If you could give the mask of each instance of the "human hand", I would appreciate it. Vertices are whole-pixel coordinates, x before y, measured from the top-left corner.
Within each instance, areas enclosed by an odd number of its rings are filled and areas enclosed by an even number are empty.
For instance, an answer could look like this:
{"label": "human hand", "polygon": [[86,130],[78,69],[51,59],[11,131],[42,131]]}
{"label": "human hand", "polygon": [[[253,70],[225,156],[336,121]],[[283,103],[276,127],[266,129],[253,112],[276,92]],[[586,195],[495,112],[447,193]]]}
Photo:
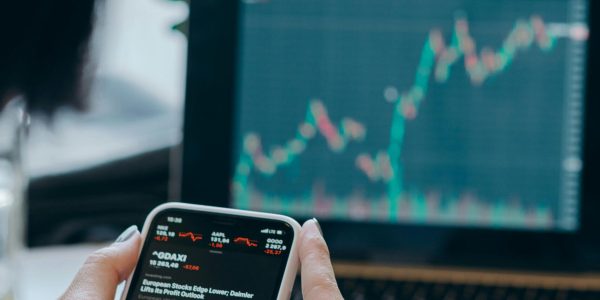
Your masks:
{"label": "human hand", "polygon": [[101,299],[111,300],[115,298],[116,287],[123,281],[127,279],[137,263],[140,245],[141,245],[141,237],[137,227],[134,225],[125,230],[117,239],[113,244],[108,247],[98,250],[89,256],[77,274],[75,278],[67,290],[61,297],[62,300],[81,299]]}
{"label": "human hand", "polygon": [[[137,226],[132,226],[122,233],[116,242],[110,246],[99,250],[90,255],[61,299],[65,300],[78,299],[114,299],[115,292],[118,284],[125,280],[133,270],[137,261],[141,239]],[[313,300],[326,299],[330,300],[343,299],[338,289],[329,255],[329,251],[321,232],[317,221],[313,219],[306,222],[301,231],[299,241],[299,255],[301,263],[302,291],[305,300]]]}
{"label": "human hand", "polygon": [[316,219],[307,220],[303,225],[299,241],[299,254],[301,265],[301,275],[303,299],[308,300],[316,300],[323,299],[332,300],[343,299],[338,287],[330,258],[329,250],[322,234],[320,226]]}

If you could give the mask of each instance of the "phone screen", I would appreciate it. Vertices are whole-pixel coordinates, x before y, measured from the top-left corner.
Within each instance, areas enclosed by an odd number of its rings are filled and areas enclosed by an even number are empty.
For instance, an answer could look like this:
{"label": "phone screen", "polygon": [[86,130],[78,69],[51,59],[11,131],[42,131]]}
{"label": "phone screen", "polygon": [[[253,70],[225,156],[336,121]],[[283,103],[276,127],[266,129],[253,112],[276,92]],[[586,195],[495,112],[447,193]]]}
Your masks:
{"label": "phone screen", "polygon": [[292,226],[283,221],[177,209],[165,209],[157,214],[151,223],[129,290],[128,299],[276,299],[282,280],[294,235]]}

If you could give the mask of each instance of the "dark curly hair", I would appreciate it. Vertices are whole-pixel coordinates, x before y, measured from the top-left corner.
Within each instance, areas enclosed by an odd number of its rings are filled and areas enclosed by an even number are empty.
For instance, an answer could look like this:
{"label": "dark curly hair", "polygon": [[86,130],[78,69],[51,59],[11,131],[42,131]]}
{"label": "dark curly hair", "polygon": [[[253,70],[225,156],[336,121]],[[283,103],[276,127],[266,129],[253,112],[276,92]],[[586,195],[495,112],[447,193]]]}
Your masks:
{"label": "dark curly hair", "polygon": [[10,94],[19,94],[24,95],[29,111],[51,115],[58,107],[69,106],[78,109],[84,108],[88,87],[84,78],[85,62],[88,55],[88,42],[93,28],[95,0],[11,0],[0,3],[0,101],[5,101]]}

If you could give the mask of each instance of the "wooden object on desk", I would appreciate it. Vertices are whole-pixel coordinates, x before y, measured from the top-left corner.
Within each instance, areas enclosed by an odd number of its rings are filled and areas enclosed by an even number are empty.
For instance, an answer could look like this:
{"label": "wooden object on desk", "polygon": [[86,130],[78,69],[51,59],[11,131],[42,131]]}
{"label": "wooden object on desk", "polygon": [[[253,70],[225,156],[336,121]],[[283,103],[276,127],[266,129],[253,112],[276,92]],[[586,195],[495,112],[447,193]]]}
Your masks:
{"label": "wooden object on desk", "polygon": [[584,274],[550,273],[517,272],[505,271],[450,268],[438,267],[434,268],[426,267],[386,266],[376,265],[360,264],[349,262],[335,262],[334,266],[337,277],[352,278],[360,278],[405,281],[418,281],[465,284],[502,285],[500,286],[519,287],[572,289],[591,290],[600,290],[600,274]]}

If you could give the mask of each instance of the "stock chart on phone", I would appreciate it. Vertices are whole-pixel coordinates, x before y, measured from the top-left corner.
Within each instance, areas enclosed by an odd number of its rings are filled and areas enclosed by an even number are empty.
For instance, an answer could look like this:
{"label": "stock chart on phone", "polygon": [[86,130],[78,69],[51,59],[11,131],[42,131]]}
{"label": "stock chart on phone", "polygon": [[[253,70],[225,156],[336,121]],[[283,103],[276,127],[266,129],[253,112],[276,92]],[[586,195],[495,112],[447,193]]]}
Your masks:
{"label": "stock chart on phone", "polygon": [[312,0],[308,1],[246,0],[241,7],[236,95],[236,144],[234,174],[232,182],[233,207],[269,211],[298,216],[316,216],[327,219],[449,226],[468,226],[533,230],[574,230],[578,228],[579,190],[584,104],[588,5],[586,0],[413,0],[359,1]]}

